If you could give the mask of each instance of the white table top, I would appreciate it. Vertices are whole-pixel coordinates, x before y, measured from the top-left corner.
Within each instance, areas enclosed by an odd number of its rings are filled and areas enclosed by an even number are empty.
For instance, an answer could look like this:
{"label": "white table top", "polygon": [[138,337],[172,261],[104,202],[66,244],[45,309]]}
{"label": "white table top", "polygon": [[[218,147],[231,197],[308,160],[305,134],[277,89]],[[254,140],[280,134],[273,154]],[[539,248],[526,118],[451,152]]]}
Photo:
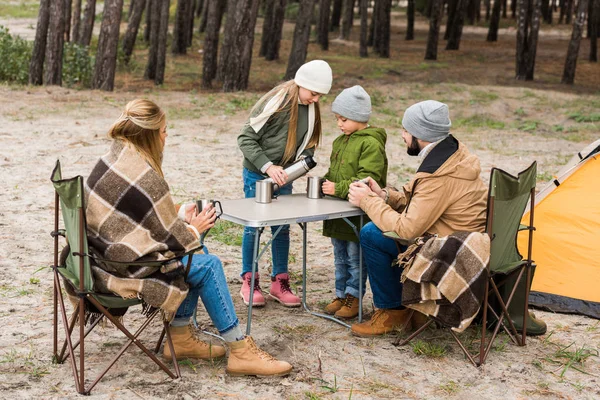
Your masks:
{"label": "white table top", "polygon": [[309,199],[304,192],[295,194],[279,196],[270,203],[264,204],[255,202],[255,198],[228,200],[221,200],[223,210],[222,219],[246,226],[259,227],[316,221],[363,215],[363,211],[358,207],[351,205],[348,201],[329,196],[319,199]]}

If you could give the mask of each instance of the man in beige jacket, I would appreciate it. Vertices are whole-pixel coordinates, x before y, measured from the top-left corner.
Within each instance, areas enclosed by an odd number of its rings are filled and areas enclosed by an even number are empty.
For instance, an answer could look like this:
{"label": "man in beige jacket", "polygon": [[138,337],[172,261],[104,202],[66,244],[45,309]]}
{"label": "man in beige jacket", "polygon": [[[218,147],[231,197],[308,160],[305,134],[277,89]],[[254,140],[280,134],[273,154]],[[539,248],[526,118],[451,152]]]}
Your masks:
{"label": "man in beige jacket", "polygon": [[399,252],[394,240],[384,237],[382,232],[393,231],[404,239],[411,239],[428,234],[448,235],[456,231],[472,231],[483,232],[485,228],[487,189],[480,177],[480,161],[475,155],[471,155],[463,144],[458,142],[450,133],[451,122],[447,105],[433,100],[428,100],[413,105],[406,110],[402,123],[404,128],[402,134],[409,155],[421,157],[422,161],[414,177],[399,191],[389,188],[382,188],[371,178],[367,183],[357,182],[350,186],[349,201],[364,210],[372,221],[363,227],[360,234],[360,239],[376,309],[371,320],[352,326],[352,333],[361,336],[377,336],[396,330],[409,330],[411,326],[411,312],[401,305],[402,295],[401,268],[391,266]]}

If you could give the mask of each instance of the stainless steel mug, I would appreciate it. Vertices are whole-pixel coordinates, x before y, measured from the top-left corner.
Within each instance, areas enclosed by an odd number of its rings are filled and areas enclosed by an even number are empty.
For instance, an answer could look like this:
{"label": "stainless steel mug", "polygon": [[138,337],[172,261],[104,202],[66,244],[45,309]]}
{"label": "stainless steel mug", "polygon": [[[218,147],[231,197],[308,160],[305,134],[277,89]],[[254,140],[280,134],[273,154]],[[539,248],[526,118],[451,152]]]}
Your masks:
{"label": "stainless steel mug", "polygon": [[323,197],[322,186],[324,179],[320,177],[310,176],[307,180],[307,197],[313,199],[318,199]]}
{"label": "stainless steel mug", "polygon": [[256,191],[255,202],[260,203],[271,203],[273,195],[273,182],[266,180],[256,181]]}
{"label": "stainless steel mug", "polygon": [[199,213],[210,203],[212,203],[215,208],[216,212],[216,217],[219,218],[223,213],[222,207],[220,201],[216,200],[208,199],[199,199],[201,200],[196,200],[196,205],[198,213]]}

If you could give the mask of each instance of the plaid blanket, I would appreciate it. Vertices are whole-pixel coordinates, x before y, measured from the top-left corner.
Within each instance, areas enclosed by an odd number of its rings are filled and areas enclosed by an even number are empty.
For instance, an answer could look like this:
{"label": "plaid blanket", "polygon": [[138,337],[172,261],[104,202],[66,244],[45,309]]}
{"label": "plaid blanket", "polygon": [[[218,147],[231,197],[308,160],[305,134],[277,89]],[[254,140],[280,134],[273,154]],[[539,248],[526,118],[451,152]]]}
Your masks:
{"label": "plaid blanket", "polygon": [[430,316],[441,323],[457,332],[461,332],[468,327],[479,311],[484,295],[487,276],[487,266],[490,254],[490,242],[488,234],[475,232],[456,232],[446,237],[433,236],[419,240],[404,253],[399,256],[399,265],[404,267],[402,278],[403,285],[402,300],[403,305]]}
{"label": "plaid blanket", "polygon": [[154,265],[138,265],[98,263],[93,269],[96,289],[102,292],[111,292],[126,298],[139,297],[146,303],[163,311],[165,320],[171,319],[188,293],[188,287],[184,280],[184,267],[177,257],[194,248],[199,242],[178,217],[165,180],[147,164],[143,157],[132,147],[119,140],[115,140],[108,153],[101,158],[92,171],[85,185],[87,230],[89,243],[101,258],[122,262],[154,262]]}

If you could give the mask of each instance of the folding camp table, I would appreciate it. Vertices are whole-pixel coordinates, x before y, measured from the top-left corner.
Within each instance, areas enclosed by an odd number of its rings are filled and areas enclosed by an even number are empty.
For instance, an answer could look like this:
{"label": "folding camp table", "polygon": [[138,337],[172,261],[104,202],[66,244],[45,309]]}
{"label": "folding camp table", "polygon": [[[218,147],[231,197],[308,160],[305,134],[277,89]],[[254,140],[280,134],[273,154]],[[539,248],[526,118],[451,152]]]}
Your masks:
{"label": "folding camp table", "polygon": [[[259,247],[260,237],[265,227],[297,223],[301,226],[303,234],[302,281],[302,304],[305,310],[313,315],[328,319],[349,328],[351,326],[331,316],[311,311],[306,302],[306,288],[307,274],[306,269],[307,223],[324,220],[342,218],[351,226],[358,238],[359,229],[349,221],[347,217],[360,216],[360,226],[362,226],[364,212],[359,208],[352,205],[347,201],[330,197],[315,199],[308,198],[305,193],[297,194],[279,196],[270,203],[257,203],[254,198],[250,198],[221,201],[223,212],[221,218],[240,225],[257,228],[257,234],[255,238],[252,267],[253,271],[250,288],[254,287],[255,274],[258,269],[258,262],[282,228],[275,231],[270,240],[261,251]],[[359,251],[360,265],[359,272],[359,322],[362,322],[362,295],[363,291],[362,276],[362,251]],[[255,291],[251,290],[250,294],[246,334],[250,336],[252,313],[253,295]]]}

